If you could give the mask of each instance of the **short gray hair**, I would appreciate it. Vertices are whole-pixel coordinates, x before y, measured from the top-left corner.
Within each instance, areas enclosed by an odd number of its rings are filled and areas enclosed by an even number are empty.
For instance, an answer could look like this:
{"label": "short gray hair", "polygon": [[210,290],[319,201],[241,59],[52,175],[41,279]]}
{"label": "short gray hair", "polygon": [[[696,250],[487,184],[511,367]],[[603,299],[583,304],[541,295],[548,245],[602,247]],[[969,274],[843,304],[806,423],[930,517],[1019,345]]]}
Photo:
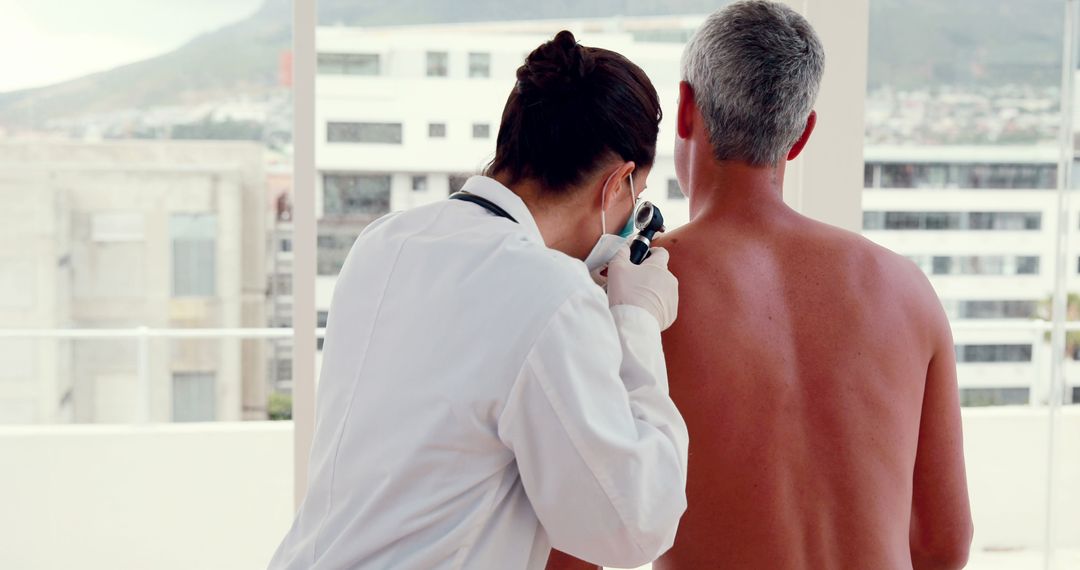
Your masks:
{"label": "short gray hair", "polygon": [[782,161],[803,132],[817,96],[824,67],[824,53],[820,40],[807,20],[786,5],[767,0],[743,0],[710,15],[686,46],[682,61],[682,77],[692,87],[717,159],[741,161],[756,166],[774,165]]}

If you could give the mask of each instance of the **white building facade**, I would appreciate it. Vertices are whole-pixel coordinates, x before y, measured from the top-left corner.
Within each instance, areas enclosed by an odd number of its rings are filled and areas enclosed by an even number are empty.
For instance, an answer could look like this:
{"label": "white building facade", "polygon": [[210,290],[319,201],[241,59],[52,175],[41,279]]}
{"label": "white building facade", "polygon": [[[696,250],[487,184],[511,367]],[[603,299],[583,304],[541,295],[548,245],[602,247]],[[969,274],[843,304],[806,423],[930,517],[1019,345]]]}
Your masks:
{"label": "white building facade", "polygon": [[[0,326],[26,338],[0,337],[0,423],[88,423],[202,421],[264,418],[268,394],[262,340],[148,337],[129,334],[138,329],[265,327],[265,207],[262,147],[253,143],[128,141],[95,143],[44,141],[0,143],[0,196],[7,210],[0,228]],[[64,333],[59,336],[34,336],[35,329]]]}
{"label": "white building facade", "polygon": [[[642,67],[656,85],[667,120],[662,121],[656,160],[645,196],[662,208],[671,228],[688,221],[687,203],[675,180],[672,146],[682,44],[701,20],[700,16],[579,21],[472,24],[391,28],[320,28],[317,35],[319,56],[316,92],[317,211],[320,216],[317,299],[320,323],[325,321],[337,271],[356,235],[370,221],[386,213],[444,199],[470,175],[481,172],[492,156],[501,113],[515,79],[515,71],[530,51],[551,37],[550,30],[571,29],[582,43],[617,50]],[[1056,149],[1037,147],[980,147],[962,148],[867,147],[863,228],[867,237],[913,259],[930,277],[956,327],[960,380],[966,405],[1035,404],[1045,401],[1050,352],[1043,330],[1024,325],[1045,312],[1053,287],[1056,230]],[[1068,253],[1075,266],[1080,258],[1080,241]],[[1080,392],[1070,393],[1065,400],[1080,399]]]}
{"label": "white building facade", "polygon": [[[1048,333],[1033,319],[1048,318],[1057,262],[1058,211],[1057,176],[1059,153],[1056,147],[977,146],[971,147],[867,147],[865,151],[864,234],[871,239],[915,261],[929,277],[953,323],[962,401],[966,405],[1041,405],[1047,401],[1052,357]],[[1080,241],[1075,238],[1080,225],[1080,211],[1074,205],[1066,216],[1069,226],[1066,270],[1070,289],[1079,290]],[[1080,402],[1075,342],[1069,342],[1065,402]]]}

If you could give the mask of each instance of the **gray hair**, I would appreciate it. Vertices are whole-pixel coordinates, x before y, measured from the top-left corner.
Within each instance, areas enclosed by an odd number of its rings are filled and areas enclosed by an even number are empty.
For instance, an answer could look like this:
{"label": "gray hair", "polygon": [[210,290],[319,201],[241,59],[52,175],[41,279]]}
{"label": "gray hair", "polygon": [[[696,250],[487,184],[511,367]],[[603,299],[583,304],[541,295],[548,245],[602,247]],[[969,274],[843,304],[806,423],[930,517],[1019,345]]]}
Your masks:
{"label": "gray hair", "polygon": [[743,0],[710,15],[686,46],[682,61],[682,77],[692,87],[717,159],[741,161],[756,166],[774,165],[782,161],[803,132],[817,96],[824,67],[824,53],[820,40],[807,20],[786,5],[767,0]]}

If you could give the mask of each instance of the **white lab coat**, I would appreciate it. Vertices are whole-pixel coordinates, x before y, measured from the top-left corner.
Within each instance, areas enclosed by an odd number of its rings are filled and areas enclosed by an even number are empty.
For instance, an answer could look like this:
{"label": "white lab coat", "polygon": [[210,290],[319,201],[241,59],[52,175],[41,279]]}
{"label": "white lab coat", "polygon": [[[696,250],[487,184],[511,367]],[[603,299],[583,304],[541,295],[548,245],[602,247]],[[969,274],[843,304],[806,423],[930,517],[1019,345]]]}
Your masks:
{"label": "white lab coat", "polygon": [[381,218],[361,234],[343,266],[330,307],[317,402],[317,417],[306,498],[270,565],[274,569],[543,569],[552,546],[597,564],[631,568],[652,561],[670,547],[684,509],[688,436],[683,420],[669,397],[658,323],[646,310],[631,306],[609,307],[603,291],[592,282],[582,262],[546,247],[528,208],[514,193],[488,177],[472,177],[463,189],[497,203],[521,223],[515,224],[475,204],[450,200]]}

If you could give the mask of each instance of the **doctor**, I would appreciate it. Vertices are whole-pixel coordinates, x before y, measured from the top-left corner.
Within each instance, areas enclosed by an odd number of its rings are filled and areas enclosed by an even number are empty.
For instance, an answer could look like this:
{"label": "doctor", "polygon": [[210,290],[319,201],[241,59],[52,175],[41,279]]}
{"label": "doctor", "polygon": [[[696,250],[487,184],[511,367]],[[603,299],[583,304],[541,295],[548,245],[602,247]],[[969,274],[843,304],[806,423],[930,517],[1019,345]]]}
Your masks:
{"label": "doctor", "polygon": [[[344,264],[331,305],[318,392],[318,409],[306,498],[269,567],[276,569],[543,569],[552,546],[592,563],[621,567],[645,565],[670,548],[683,511],[688,439],[684,422],[669,397],[659,332],[672,324],[677,309],[677,282],[667,269],[667,253],[658,249],[640,266],[631,265],[621,232],[626,226],[654,159],[660,108],[655,90],[641,69],[616,52],[579,46],[571,33],[562,32],[529,55],[505,107],[489,176],[471,177],[456,198],[381,218],[362,232]],[[589,273],[609,261],[606,296]]]}

